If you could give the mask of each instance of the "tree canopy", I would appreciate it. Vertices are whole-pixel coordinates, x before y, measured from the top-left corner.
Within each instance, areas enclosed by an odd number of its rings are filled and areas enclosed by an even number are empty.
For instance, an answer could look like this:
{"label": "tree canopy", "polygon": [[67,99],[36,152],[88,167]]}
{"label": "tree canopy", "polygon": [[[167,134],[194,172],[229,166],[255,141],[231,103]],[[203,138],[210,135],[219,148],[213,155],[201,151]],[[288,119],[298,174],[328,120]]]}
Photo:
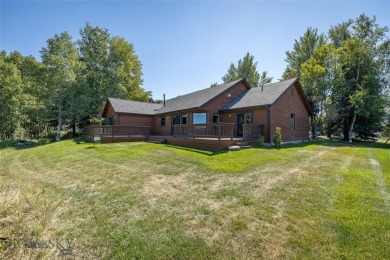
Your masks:
{"label": "tree canopy", "polygon": [[268,77],[266,70],[260,74],[257,70],[257,62],[254,61],[254,56],[248,52],[243,58],[238,60],[237,66],[233,63],[231,63],[229,68],[226,74],[222,78],[224,83],[240,79],[241,78],[245,78],[252,87],[256,87],[260,85],[265,84],[272,82],[273,77]]}
{"label": "tree canopy", "polygon": [[353,133],[364,140],[373,137],[373,133],[381,129],[386,113],[386,97],[385,93],[389,85],[389,47],[388,28],[378,26],[375,17],[370,18],[363,14],[356,19],[347,21],[332,27],[327,35],[319,34],[317,29],[309,28],[300,39],[295,41],[292,51],[286,51],[287,67],[283,75],[284,80],[298,75],[300,79],[312,109],[311,124],[314,138],[318,127],[327,132],[329,136],[335,133],[342,133],[344,140],[352,142]]}
{"label": "tree canopy", "polygon": [[7,53],[2,51],[0,57],[0,101],[2,105],[0,112],[0,128],[1,134],[0,139],[32,137],[47,135],[51,128],[55,126],[57,139],[61,138],[59,134],[64,125],[74,127],[87,119],[100,118],[107,97],[123,98],[144,101],[150,100],[152,92],[142,89],[142,64],[134,50],[134,46],[122,37],[112,37],[106,29],[92,26],[88,22],[85,27],[80,30],[81,39],[73,43],[71,35],[66,32],[59,33],[47,40],[47,46],[43,47],[41,51],[42,62],[37,61],[32,56],[24,57],[18,52]]}

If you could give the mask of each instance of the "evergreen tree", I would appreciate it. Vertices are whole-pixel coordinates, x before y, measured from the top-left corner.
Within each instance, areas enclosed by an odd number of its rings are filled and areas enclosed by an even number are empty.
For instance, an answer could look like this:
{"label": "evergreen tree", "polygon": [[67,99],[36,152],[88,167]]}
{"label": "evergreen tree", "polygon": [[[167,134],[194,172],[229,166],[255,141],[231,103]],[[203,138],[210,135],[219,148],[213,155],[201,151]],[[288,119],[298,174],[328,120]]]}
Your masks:
{"label": "evergreen tree", "polygon": [[272,77],[268,77],[266,71],[262,72],[261,76],[257,69],[257,62],[254,62],[254,56],[250,55],[249,52],[243,58],[238,61],[237,68],[232,62],[229,68],[227,73],[222,77],[224,83],[240,79],[241,78],[245,78],[252,87],[256,87],[262,84],[266,84],[272,82]]}

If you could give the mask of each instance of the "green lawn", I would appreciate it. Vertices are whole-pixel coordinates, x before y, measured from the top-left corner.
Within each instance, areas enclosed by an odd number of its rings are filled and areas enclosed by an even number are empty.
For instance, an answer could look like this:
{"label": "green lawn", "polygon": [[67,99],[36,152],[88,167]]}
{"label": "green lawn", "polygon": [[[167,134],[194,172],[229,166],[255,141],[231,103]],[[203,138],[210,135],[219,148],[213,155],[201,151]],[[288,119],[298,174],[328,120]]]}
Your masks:
{"label": "green lawn", "polygon": [[71,254],[68,258],[87,259],[208,259],[308,258],[383,259],[390,257],[390,145],[357,143],[352,145],[324,141],[285,146],[280,150],[269,148],[256,148],[233,152],[212,152],[146,143],[88,144],[78,144],[69,140],[41,146],[18,149],[0,144],[0,258],[14,259],[62,259],[64,254]]}

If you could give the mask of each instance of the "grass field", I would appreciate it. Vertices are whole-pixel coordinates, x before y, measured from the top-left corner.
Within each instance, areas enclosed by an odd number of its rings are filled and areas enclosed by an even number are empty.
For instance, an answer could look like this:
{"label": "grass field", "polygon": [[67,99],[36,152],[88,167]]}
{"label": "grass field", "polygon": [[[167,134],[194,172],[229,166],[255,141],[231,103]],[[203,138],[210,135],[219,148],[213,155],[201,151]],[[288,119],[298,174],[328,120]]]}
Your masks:
{"label": "grass field", "polygon": [[311,258],[382,259],[390,257],[390,145],[357,143],[352,145],[323,141],[293,145],[285,145],[283,149],[257,148],[233,152],[213,152],[147,143],[124,143],[91,145],[68,140],[41,146],[19,149],[0,145],[0,258],[13,259],[62,259],[66,254],[71,259],[247,259]]}

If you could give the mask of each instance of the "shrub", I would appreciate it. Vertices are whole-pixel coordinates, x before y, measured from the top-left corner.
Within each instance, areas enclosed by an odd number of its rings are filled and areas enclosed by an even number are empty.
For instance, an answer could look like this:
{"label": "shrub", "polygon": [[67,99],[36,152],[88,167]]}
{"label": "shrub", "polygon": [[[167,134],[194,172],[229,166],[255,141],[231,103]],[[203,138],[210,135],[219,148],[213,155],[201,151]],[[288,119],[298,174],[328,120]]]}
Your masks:
{"label": "shrub", "polygon": [[265,141],[264,136],[260,135],[257,141],[259,146],[262,147],[264,146]]}
{"label": "shrub", "polygon": [[13,134],[13,139],[24,139],[28,137],[29,137],[27,131],[23,128],[19,126],[15,129],[15,130]]}
{"label": "shrub", "polygon": [[273,137],[273,141],[277,149],[281,148],[282,144],[283,144],[281,132],[281,128],[280,127],[276,127],[276,133]]}
{"label": "shrub", "polygon": [[37,141],[38,145],[42,145],[49,144],[50,143],[50,139],[48,138],[42,138]]}

